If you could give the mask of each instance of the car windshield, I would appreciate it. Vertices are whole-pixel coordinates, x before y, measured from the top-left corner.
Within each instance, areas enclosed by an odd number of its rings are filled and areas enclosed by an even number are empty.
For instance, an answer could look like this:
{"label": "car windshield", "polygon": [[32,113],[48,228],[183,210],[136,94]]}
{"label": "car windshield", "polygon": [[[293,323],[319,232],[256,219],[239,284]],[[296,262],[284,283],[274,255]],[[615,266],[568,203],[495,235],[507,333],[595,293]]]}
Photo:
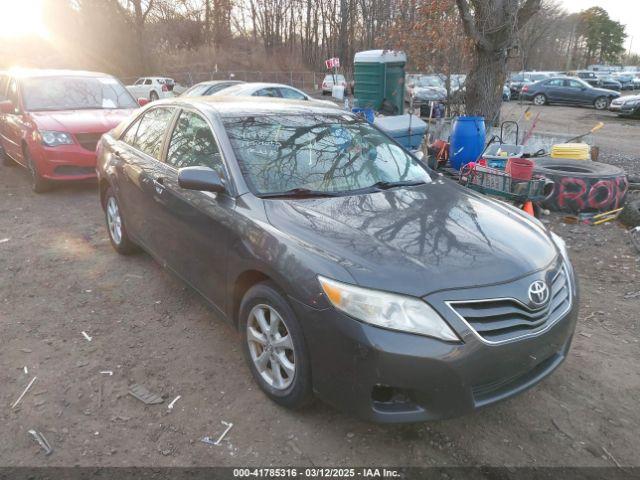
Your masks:
{"label": "car windshield", "polygon": [[223,118],[223,122],[242,171],[255,194],[271,194],[301,189],[330,194],[343,194],[359,190],[374,189],[377,183],[387,184],[397,182],[416,183],[429,182],[431,178],[425,168],[412,156],[372,126],[349,115],[299,114],[295,115],[266,115]]}
{"label": "car windshield", "polygon": [[531,74],[531,80],[535,82],[538,81],[548,78],[547,75],[543,74]]}
{"label": "car windshield", "polygon": [[137,108],[137,103],[131,95],[119,81],[112,77],[38,77],[25,79],[22,86],[22,92],[26,111],[45,111],[91,109],[104,109]]}

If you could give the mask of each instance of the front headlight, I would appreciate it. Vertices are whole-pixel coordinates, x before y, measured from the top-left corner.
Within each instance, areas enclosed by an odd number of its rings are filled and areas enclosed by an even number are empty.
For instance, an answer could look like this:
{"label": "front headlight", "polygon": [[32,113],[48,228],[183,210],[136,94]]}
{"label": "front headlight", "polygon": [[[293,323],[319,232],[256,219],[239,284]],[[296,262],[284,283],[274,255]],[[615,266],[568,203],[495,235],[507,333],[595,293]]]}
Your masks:
{"label": "front headlight", "polygon": [[417,298],[358,287],[319,276],[318,278],[324,292],[331,303],[334,307],[359,320],[373,325],[393,330],[429,336],[448,341],[459,341],[458,337],[436,311],[423,301]]}
{"label": "front headlight", "polygon": [[41,139],[42,143],[47,146],[52,147],[61,145],[74,144],[73,139],[71,135],[67,133],[63,132],[51,131],[40,131]]}
{"label": "front headlight", "polygon": [[640,99],[636,99],[638,100],[633,100],[624,102],[625,107],[626,106],[629,107],[638,106],[636,105],[640,104]]}

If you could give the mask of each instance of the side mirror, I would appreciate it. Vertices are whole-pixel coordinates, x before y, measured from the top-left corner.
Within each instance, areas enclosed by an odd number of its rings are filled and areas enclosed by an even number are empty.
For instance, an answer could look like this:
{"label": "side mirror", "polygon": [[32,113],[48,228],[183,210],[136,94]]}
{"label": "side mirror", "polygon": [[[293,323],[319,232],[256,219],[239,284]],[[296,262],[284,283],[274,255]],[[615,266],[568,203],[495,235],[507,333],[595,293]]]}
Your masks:
{"label": "side mirror", "polygon": [[208,167],[196,166],[192,167],[185,167],[178,170],[178,185],[182,188],[192,190],[213,192],[216,193],[225,191],[224,182],[215,171]]}
{"label": "side mirror", "polygon": [[142,107],[148,104],[149,103],[149,99],[141,97],[137,99],[137,102],[140,107]]}
{"label": "side mirror", "polygon": [[15,113],[15,108],[11,100],[5,100],[0,102],[0,113],[5,114],[11,114]]}

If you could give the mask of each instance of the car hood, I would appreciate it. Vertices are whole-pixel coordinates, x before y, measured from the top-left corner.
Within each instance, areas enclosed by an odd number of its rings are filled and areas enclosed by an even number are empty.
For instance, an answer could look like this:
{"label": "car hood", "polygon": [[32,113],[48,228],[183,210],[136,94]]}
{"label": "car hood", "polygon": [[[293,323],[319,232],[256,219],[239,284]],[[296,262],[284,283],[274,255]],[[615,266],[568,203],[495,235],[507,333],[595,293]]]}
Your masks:
{"label": "car hood", "polygon": [[557,251],[545,229],[517,211],[500,203],[489,201],[446,180],[438,179],[425,185],[360,195],[310,199],[265,200],[265,209],[270,222],[274,227],[299,243],[311,253],[319,254],[339,263],[351,274],[355,283],[366,287],[418,296],[422,296],[443,289],[464,288],[510,281],[546,267],[557,257]]}
{"label": "car hood", "polygon": [[112,129],[129,116],[133,110],[131,109],[96,109],[94,110],[77,110],[37,112],[30,112],[30,116],[36,124],[39,130],[44,130],[61,131],[71,133],[103,133]]}
{"label": "car hood", "polygon": [[618,92],[614,90],[603,88],[593,88],[593,91],[596,92],[601,93],[605,95],[617,97],[621,95],[620,92]]}
{"label": "car hood", "polygon": [[640,95],[627,95],[629,96],[620,97],[615,101],[618,103],[623,103],[639,101],[640,99]]}

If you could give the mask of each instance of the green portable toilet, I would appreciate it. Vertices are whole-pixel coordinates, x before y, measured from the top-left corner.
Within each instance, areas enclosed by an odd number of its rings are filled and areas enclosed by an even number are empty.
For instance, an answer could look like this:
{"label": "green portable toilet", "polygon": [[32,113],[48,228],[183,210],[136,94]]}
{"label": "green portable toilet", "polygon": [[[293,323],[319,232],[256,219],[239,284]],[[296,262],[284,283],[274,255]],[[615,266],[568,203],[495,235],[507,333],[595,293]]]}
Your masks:
{"label": "green portable toilet", "polygon": [[355,85],[354,96],[356,101],[355,106],[362,108],[372,108],[379,111],[384,99],[397,107],[397,115],[403,114],[404,104],[404,87],[406,56],[404,52],[385,50],[371,50],[356,53],[354,59],[354,77]]}

